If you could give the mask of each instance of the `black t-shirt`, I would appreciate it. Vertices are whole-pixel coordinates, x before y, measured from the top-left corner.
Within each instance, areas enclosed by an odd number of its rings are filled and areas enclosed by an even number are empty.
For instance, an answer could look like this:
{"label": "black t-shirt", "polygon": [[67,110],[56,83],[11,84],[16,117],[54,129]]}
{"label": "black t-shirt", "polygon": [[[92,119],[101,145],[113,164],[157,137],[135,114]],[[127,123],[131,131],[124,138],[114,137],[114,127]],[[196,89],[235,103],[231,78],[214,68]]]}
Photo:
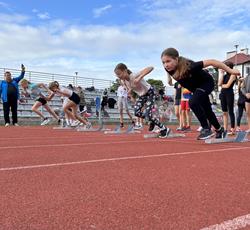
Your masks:
{"label": "black t-shirt", "polygon": [[110,108],[114,108],[115,103],[116,105],[116,100],[113,98],[108,98],[108,107]]}
{"label": "black t-shirt", "polygon": [[15,98],[13,97],[17,98],[17,90],[15,86],[11,83],[8,83],[8,87],[7,96],[10,97]]}
{"label": "black t-shirt", "polygon": [[[234,80],[233,82],[230,86],[229,88],[222,88],[221,91],[223,93],[228,92],[233,93],[233,89],[235,82]],[[223,84],[227,84],[230,79],[230,77],[231,75],[227,73],[227,75],[226,73],[223,77]]]}
{"label": "black t-shirt", "polygon": [[[190,61],[189,60],[190,64],[189,68],[187,71],[184,78],[178,80],[176,79],[174,80],[178,81],[181,85],[181,86],[187,89],[192,92],[193,92],[198,88],[200,88],[204,90],[209,94],[213,91],[214,87],[214,82],[212,77],[207,71],[203,70],[204,66],[203,61],[196,62]],[[170,75],[172,75],[175,73],[173,72],[169,72]]]}
{"label": "black t-shirt", "polygon": [[177,87],[180,85],[178,82],[175,82],[174,87],[176,91],[175,98],[175,99],[180,100],[181,98],[181,87]]}

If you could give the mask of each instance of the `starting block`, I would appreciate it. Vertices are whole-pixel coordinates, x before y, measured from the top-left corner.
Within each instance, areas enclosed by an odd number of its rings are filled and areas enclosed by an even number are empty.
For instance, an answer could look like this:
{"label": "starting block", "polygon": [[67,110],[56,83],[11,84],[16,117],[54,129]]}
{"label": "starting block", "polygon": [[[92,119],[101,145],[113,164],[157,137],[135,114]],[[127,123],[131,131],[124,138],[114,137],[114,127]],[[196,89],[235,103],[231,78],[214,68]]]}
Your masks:
{"label": "starting block", "polygon": [[58,127],[53,127],[53,129],[58,130],[74,130],[78,127],[64,126],[66,127],[60,126],[56,126]]}
{"label": "starting block", "polygon": [[222,138],[217,139],[213,138],[205,140],[205,143],[208,144],[225,143],[235,143],[248,142],[248,137],[247,139],[248,132],[242,131],[241,131],[237,133],[236,137],[232,138],[228,137]]}
{"label": "starting block", "polygon": [[[171,133],[170,131],[169,135],[161,139],[164,139],[175,138],[180,137],[185,137],[185,134],[177,133]],[[146,134],[145,133],[144,138],[160,138],[160,133],[152,133],[148,134]]]}
{"label": "starting block", "polygon": [[132,125],[128,126],[127,130],[121,130],[121,127],[120,129],[119,125],[113,130],[108,131],[104,131],[104,134],[129,134],[140,133],[142,132],[138,130],[134,130],[134,126]]}
{"label": "starting block", "polygon": [[78,127],[76,130],[80,132],[95,132],[102,131],[103,127],[103,125],[102,123],[99,127],[95,128],[91,127],[90,129],[86,129],[86,127]]}

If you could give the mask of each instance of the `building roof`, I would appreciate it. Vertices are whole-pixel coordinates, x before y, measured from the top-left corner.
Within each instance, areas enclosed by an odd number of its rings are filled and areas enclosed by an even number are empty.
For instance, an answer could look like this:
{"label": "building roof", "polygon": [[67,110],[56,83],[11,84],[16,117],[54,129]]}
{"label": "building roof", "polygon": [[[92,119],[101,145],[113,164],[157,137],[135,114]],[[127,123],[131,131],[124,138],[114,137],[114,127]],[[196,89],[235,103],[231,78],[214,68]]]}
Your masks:
{"label": "building roof", "polygon": [[249,55],[242,53],[238,53],[237,56],[237,58],[235,54],[233,57],[232,57],[224,61],[225,62],[229,61],[234,63],[234,66],[235,64],[238,65],[250,62],[250,55]]}

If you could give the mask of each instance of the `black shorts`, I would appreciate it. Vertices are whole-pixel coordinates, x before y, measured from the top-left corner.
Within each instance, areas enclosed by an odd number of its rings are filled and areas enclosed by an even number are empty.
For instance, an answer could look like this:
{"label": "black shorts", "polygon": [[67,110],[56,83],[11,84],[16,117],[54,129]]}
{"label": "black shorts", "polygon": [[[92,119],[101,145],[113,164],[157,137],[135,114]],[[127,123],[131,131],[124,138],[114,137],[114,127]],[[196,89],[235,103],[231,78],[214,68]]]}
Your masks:
{"label": "black shorts", "polygon": [[181,105],[181,99],[175,99],[174,101],[174,105],[177,106]]}
{"label": "black shorts", "polygon": [[70,98],[69,96],[69,100],[73,101],[77,106],[80,102],[80,98],[74,91],[71,96]]}
{"label": "black shorts", "polygon": [[234,93],[232,92],[221,92],[219,96],[219,98],[221,101],[221,107],[223,112],[228,112],[228,109],[233,109],[234,105]]}
{"label": "black shorts", "polygon": [[250,99],[246,98],[245,102],[250,103]]}
{"label": "black shorts", "polygon": [[40,97],[34,101],[38,101],[39,102],[43,105],[47,104],[47,103],[46,99],[45,99],[41,97]]}

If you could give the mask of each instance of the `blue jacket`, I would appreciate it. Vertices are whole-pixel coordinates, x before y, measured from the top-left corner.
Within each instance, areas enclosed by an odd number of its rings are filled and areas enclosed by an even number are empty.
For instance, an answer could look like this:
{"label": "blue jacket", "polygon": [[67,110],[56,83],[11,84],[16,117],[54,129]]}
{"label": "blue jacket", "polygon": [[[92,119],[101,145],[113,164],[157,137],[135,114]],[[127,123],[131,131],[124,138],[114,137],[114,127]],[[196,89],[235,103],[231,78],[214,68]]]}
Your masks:
{"label": "blue jacket", "polygon": [[[7,93],[8,91],[8,83],[4,80],[0,82],[0,96],[2,99],[2,101],[3,103],[8,101]],[[24,78],[25,72],[21,72],[20,76],[12,79],[12,80],[11,84],[14,85],[17,90],[17,99],[19,99],[19,89],[18,82]]]}

